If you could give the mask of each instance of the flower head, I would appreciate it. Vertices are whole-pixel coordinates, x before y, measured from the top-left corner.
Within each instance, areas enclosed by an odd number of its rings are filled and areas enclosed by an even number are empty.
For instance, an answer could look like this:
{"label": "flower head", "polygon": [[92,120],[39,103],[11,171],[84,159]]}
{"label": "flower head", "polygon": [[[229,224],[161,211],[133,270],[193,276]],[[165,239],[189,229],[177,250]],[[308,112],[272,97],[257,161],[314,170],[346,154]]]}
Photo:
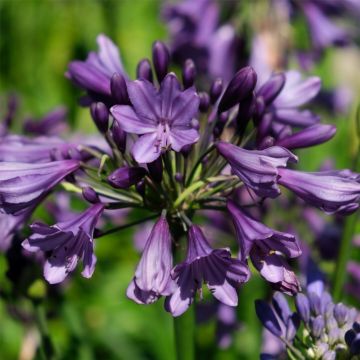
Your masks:
{"label": "flower head", "polygon": [[27,239],[22,244],[25,249],[32,252],[36,252],[40,250],[44,252],[51,252],[44,265],[44,277],[49,283],[54,284],[62,282],[67,276],[71,272],[75,269],[78,262],[81,259],[83,263],[83,268],[82,275],[87,278],[91,277],[94,271],[96,262],[96,258],[94,254],[94,241],[93,237],[96,224],[104,209],[104,205],[100,203],[93,205],[84,212],[67,221],[61,222],[51,226],[36,222],[31,225],[33,234]]}
{"label": "flower head", "polygon": [[181,91],[179,82],[174,74],[170,73],[163,79],[159,92],[148,80],[136,80],[128,84],[128,91],[132,106],[120,105],[116,105],[111,108],[111,112],[123,130],[129,133],[141,135],[132,148],[132,153],[135,159],[139,163],[148,163],[157,159],[163,151],[170,148],[178,152],[186,145],[192,144],[198,140],[199,136],[198,132],[192,128],[191,123],[192,118],[196,115],[199,105],[199,99],[193,87],[189,88],[184,91]]}
{"label": "flower head", "polygon": [[27,208],[31,207],[47,194],[52,188],[63,180],[66,176],[75,171],[81,166],[78,160],[64,160],[45,163],[34,163],[34,164],[14,162],[0,162],[0,207],[7,213],[15,214]]}
{"label": "flower head", "polygon": [[329,214],[336,213],[340,213],[345,214],[353,212],[359,207],[360,191],[359,175],[346,170],[338,171],[306,172],[284,169],[279,169],[279,173],[280,177],[278,183],[288,188],[305,201],[310,204],[319,208]]}
{"label": "flower head", "polygon": [[166,217],[162,215],[152,229],[143,251],[141,259],[137,267],[134,277],[127,290],[127,296],[139,304],[149,304],[154,302],[162,295],[170,295],[171,292],[172,280],[170,275],[172,267],[171,236]]}
{"label": "flower head", "polygon": [[193,224],[189,229],[188,242],[188,249],[185,261],[175,266],[172,272],[172,277],[176,283],[176,288],[170,297],[166,299],[166,308],[174,316],[178,316],[185,312],[192,302],[195,296],[197,291],[201,291],[202,284],[205,283],[215,298],[226,305],[233,306],[237,305],[238,299],[236,287],[248,280],[249,276],[249,271],[245,262],[232,258],[229,249],[212,249],[199,227]]}
{"label": "flower head", "polygon": [[286,167],[288,161],[296,162],[298,158],[285,148],[279,147],[271,147],[264,150],[248,150],[241,148],[229,143],[221,142],[216,145],[219,152],[230,164],[234,173],[250,188],[259,196],[264,197],[269,197],[274,198],[280,194],[280,190],[277,185],[278,173],[278,168],[282,167]]}

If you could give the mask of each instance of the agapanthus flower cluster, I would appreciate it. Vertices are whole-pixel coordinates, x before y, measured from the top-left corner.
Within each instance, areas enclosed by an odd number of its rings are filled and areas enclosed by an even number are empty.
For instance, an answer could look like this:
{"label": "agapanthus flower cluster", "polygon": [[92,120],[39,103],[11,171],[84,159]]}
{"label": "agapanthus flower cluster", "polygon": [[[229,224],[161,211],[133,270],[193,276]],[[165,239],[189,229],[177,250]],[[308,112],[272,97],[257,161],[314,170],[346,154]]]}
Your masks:
{"label": "agapanthus flower cluster", "polygon": [[[309,173],[296,170],[297,157],[291,150],[312,146],[329,140],[336,130],[331,126],[319,125],[319,117],[302,107],[316,95],[320,87],[319,78],[303,79],[294,72],[273,74],[268,81],[257,87],[257,74],[251,66],[239,69],[228,82],[216,78],[205,91],[197,91],[196,67],[191,59],[184,61],[181,77],[170,70],[170,54],[166,45],[159,41],[154,42],[152,61],[145,59],[140,61],[137,68],[137,78],[133,80],[125,73],[117,46],[103,34],[98,36],[99,51],[90,53],[86,61],[72,61],[65,75],[76,85],[87,92],[81,104],[89,107],[91,116],[108,146],[79,141],[68,142],[45,135],[32,137],[5,135],[1,140],[0,207],[5,216],[17,217],[6,233],[28,220],[34,211],[47,197],[61,189],[82,197],[89,204],[83,212],[49,225],[35,221],[30,227],[32,233],[22,244],[30,252],[40,251],[45,254],[44,275],[49,284],[60,283],[75,270],[79,262],[83,263],[82,275],[87,278],[92,276],[96,264],[95,247],[97,239],[121,229],[116,227],[106,230],[96,229],[102,216],[123,208],[136,209],[144,214],[142,221],[156,219],[149,236],[145,240],[141,257],[127,289],[127,296],[138,304],[150,304],[164,297],[165,309],[174,316],[181,316],[191,305],[197,296],[202,297],[208,292],[223,304],[234,307],[238,305],[238,291],[250,278],[249,260],[264,279],[276,290],[293,295],[300,290],[299,282],[288,261],[301,255],[297,238],[293,234],[271,228],[255,210],[262,204],[280,196],[285,188],[309,204],[329,213],[349,214],[359,208],[360,194],[359,175],[348,170]],[[207,237],[199,221],[202,210],[212,209],[231,218],[236,241],[218,249]],[[250,200],[245,207],[238,199],[238,192],[248,193]],[[48,120],[43,127],[48,128]]]}
{"label": "agapanthus flower cluster", "polygon": [[[271,305],[262,300],[257,300],[255,304],[257,314],[264,327],[284,343],[287,351],[295,359],[313,359],[334,360],[339,358],[356,359],[360,354],[359,325],[356,321],[359,315],[355,308],[350,308],[341,303],[334,303],[329,293],[319,289],[322,287],[311,287],[307,289],[307,293],[300,293],[296,295],[295,300],[296,312],[292,311],[285,296],[277,291],[273,296]],[[263,353],[262,358],[277,358],[278,354],[275,356]]]}

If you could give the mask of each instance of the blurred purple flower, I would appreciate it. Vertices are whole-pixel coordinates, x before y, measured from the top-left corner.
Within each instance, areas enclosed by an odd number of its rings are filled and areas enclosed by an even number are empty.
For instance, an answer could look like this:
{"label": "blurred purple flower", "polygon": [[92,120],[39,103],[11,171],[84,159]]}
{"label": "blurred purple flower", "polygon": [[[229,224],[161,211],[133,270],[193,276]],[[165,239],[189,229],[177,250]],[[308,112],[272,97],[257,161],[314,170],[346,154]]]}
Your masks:
{"label": "blurred purple flower", "polygon": [[285,148],[279,147],[271,147],[264,150],[248,150],[241,148],[229,143],[219,142],[216,146],[219,152],[230,164],[234,173],[250,188],[259,196],[264,197],[269,197],[274,198],[280,194],[280,190],[277,185],[278,173],[280,167],[286,167],[288,161],[295,162],[297,161],[297,157]]}
{"label": "blurred purple flower", "polygon": [[158,93],[152,84],[146,80],[136,80],[128,84],[128,91],[133,107],[122,105],[116,105],[111,108],[111,113],[124,131],[131,133],[142,135],[135,143],[132,149],[132,153],[135,159],[139,163],[148,163],[157,159],[164,150],[171,149],[178,152],[186,145],[195,143],[198,139],[199,135],[197,131],[191,127],[191,121],[198,111],[199,99],[193,87],[181,92],[180,85],[174,73],[170,73],[164,78]]}
{"label": "blurred purple flower", "polygon": [[74,217],[70,220],[50,226],[37,222],[33,223],[31,227],[33,234],[21,244],[27,250],[33,252],[41,251],[50,253],[44,265],[44,278],[51,284],[61,283],[71,271],[72,272],[75,268],[80,258],[83,262],[83,268],[82,275],[87,278],[91,277],[94,271],[96,262],[96,258],[94,254],[94,241],[93,237],[96,224],[104,209],[104,205],[99,203],[93,205],[84,212]]}
{"label": "blurred purple flower", "polygon": [[315,172],[311,173],[285,169],[279,169],[279,176],[278,183],[288,188],[305,201],[313,206],[317,207],[329,214],[337,213],[342,214],[347,214],[355,211],[359,208],[360,190],[359,175],[352,173],[348,170]]}
{"label": "blurred purple flower", "polygon": [[64,132],[67,128],[66,120],[68,111],[65,107],[61,106],[56,108],[38,120],[29,119],[25,120],[23,127],[23,131],[27,134],[42,135],[57,135],[62,132]]}
{"label": "blurred purple flower", "polygon": [[168,224],[165,215],[162,215],[153,228],[144,248],[142,256],[136,270],[135,275],[127,290],[127,296],[138,304],[150,304],[158,300],[161,295],[170,295],[173,285],[172,280],[170,275],[172,267],[171,236]]}
{"label": "blurred purple flower", "polygon": [[171,296],[166,299],[165,308],[174,316],[178,316],[185,312],[193,301],[197,291],[201,291],[202,283],[205,283],[215,298],[226,305],[233,306],[237,306],[238,298],[236,288],[237,287],[248,280],[250,274],[245,262],[232,258],[229,249],[212,249],[198,226],[192,225],[189,230],[188,241],[188,250],[186,260],[176,266],[172,271],[172,277],[175,281],[177,286]]}
{"label": "blurred purple flower", "polygon": [[81,166],[78,160],[63,160],[46,163],[33,164],[14,162],[0,162],[0,207],[7,213],[14,214],[19,213],[23,210],[33,206],[55,186],[59,183],[68,175],[77,170]]}

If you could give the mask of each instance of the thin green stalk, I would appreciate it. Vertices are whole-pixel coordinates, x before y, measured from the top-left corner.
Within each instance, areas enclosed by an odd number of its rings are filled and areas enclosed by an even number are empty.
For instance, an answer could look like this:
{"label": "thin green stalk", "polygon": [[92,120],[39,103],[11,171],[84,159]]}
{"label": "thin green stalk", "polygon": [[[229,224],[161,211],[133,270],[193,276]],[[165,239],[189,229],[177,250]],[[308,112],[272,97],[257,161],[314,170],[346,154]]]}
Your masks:
{"label": "thin green stalk", "polygon": [[358,214],[354,213],[346,218],[345,225],[340,247],[339,255],[336,263],[336,267],[333,280],[333,297],[336,302],[340,301],[343,290],[343,287],[347,277],[347,263],[350,257],[351,253],[351,245],[353,237],[355,232],[355,228],[358,220]]}
{"label": "thin green stalk", "polygon": [[176,200],[175,199],[174,206],[175,208],[179,206],[188,196],[196,190],[203,186],[206,183],[203,181],[199,181],[194,183],[183,191]]}
{"label": "thin green stalk", "polygon": [[194,303],[183,315],[174,318],[174,324],[176,355],[177,360],[191,360],[195,359],[194,336],[195,338],[194,316],[195,318],[194,309]]}
{"label": "thin green stalk", "polygon": [[52,360],[56,359],[55,350],[48,330],[45,311],[42,302],[38,301],[33,301],[35,316],[39,332],[41,337],[40,344],[40,354],[42,358],[48,360]]}
{"label": "thin green stalk", "polygon": [[114,233],[125,229],[142,223],[160,216],[161,215],[157,213],[157,214],[152,215],[139,220],[138,220],[119,226],[104,232],[102,232],[96,236],[94,237],[97,239]]}

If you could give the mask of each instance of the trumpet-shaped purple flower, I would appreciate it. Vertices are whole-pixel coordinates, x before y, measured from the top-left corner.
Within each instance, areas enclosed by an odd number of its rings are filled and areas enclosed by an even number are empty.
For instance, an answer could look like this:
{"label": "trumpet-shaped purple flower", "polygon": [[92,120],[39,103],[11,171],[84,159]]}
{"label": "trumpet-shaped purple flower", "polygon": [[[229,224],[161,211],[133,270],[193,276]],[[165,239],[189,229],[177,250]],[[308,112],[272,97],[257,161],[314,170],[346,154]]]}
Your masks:
{"label": "trumpet-shaped purple flower", "polygon": [[233,220],[240,248],[240,259],[244,261],[249,255],[254,265],[264,278],[268,281],[274,284],[273,287],[287,293],[291,294],[298,291],[299,285],[295,275],[289,268],[283,256],[294,258],[301,255],[301,250],[294,235],[273,230],[245,214],[234,202],[228,201],[227,207]]}
{"label": "trumpet-shaped purple flower", "polygon": [[140,261],[137,267],[134,277],[127,290],[127,296],[139,304],[150,304],[156,301],[161,295],[170,295],[172,287],[171,271],[173,262],[171,248],[171,236],[166,217],[162,215],[153,228],[147,241]]}
{"label": "trumpet-shaped purple flower", "polygon": [[111,91],[110,82],[114,73],[125,74],[121,60],[119,50],[113,42],[109,38],[102,34],[100,34],[97,38],[99,49],[98,53],[90,52],[86,60],[84,61],[74,61],[70,62],[66,76],[76,85],[90,93],[90,97],[100,100],[104,97],[111,97]]}
{"label": "trumpet-shaped purple flower", "polygon": [[75,171],[81,166],[78,160],[63,160],[46,163],[33,164],[14,162],[0,162],[0,207],[7,213],[15,214],[34,205],[56,185],[62,181],[66,176]]}
{"label": "trumpet-shaped purple flower", "polygon": [[84,212],[67,221],[61,222],[51,226],[36,222],[30,226],[33,233],[28,239],[24,240],[22,244],[25,249],[32,252],[36,252],[40,250],[44,252],[51,252],[44,265],[44,278],[51,284],[61,283],[67,276],[71,272],[75,269],[78,262],[81,258],[83,265],[82,275],[86,278],[90,278],[95,270],[96,258],[94,254],[94,242],[93,235],[96,224],[104,209],[104,205],[100,203],[93,205]]}
{"label": "trumpet-shaped purple flower", "polygon": [[129,133],[141,135],[132,147],[132,153],[136,161],[140,163],[148,163],[157,159],[163,151],[170,148],[178,152],[186,145],[195,143],[199,137],[197,130],[193,129],[190,122],[197,112],[199,105],[199,98],[195,91],[192,87],[182,92],[178,80],[174,74],[170,73],[163,79],[159,92],[148,80],[136,80],[128,84],[128,93],[133,107],[124,105],[116,105],[111,108],[111,112],[123,130]]}
{"label": "trumpet-shaped purple flower", "polygon": [[229,249],[212,249],[199,227],[193,224],[189,229],[188,242],[188,248],[186,260],[176,266],[172,271],[172,277],[176,283],[176,288],[170,297],[167,298],[165,305],[167,311],[171,312],[173,316],[178,316],[185,312],[192,302],[198,290],[201,291],[203,282],[205,283],[215,298],[226,305],[233,306],[237,306],[238,300],[236,287],[248,280],[249,276],[249,271],[246,262],[231,258],[231,254]]}
{"label": "trumpet-shaped purple flower", "polygon": [[285,169],[279,169],[279,173],[280,177],[278,183],[288,188],[305,201],[310,204],[319,208],[329,214],[337,213],[344,214],[348,214],[353,212],[358,209],[360,198],[360,175],[352,173],[347,170],[338,171],[308,172],[303,172]]}
{"label": "trumpet-shaped purple flower", "polygon": [[248,150],[241,148],[229,143],[221,142],[217,144],[217,149],[222,156],[228,161],[232,168],[232,170],[241,180],[259,196],[264,197],[269,197],[274,198],[280,194],[280,190],[277,185],[278,173],[278,168],[287,166],[287,161],[296,162],[298,158],[288,150],[284,148],[275,146],[262,150]]}

